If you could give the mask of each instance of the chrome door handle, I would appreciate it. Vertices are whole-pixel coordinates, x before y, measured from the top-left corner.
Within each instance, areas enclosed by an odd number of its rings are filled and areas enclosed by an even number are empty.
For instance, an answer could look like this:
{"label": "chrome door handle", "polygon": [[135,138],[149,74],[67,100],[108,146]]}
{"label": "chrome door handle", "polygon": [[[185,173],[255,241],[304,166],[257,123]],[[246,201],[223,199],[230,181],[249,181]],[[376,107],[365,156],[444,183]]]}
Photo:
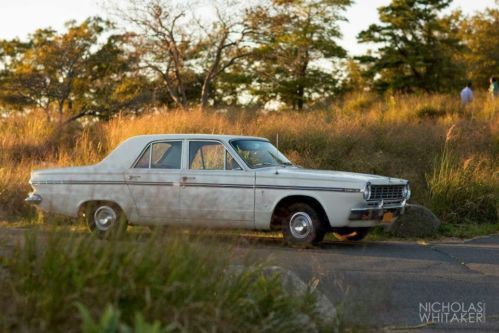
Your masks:
{"label": "chrome door handle", "polygon": [[135,176],[129,175],[128,178],[130,180],[135,180],[140,179],[141,176]]}
{"label": "chrome door handle", "polygon": [[196,178],[197,177],[189,176],[184,176],[182,177],[181,178],[182,182],[186,182],[190,180],[195,180]]}

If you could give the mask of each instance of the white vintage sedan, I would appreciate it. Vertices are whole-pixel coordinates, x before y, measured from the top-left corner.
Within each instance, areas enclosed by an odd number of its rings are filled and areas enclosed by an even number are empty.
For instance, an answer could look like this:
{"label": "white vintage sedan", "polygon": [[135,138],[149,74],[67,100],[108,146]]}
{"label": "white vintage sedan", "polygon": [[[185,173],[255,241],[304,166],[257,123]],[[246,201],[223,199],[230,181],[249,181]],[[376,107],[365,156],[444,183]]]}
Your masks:
{"label": "white vintage sedan", "polygon": [[173,225],[218,228],[238,228],[262,230],[282,230],[285,240],[290,243],[309,244],[320,242],[328,231],[353,240],[361,240],[372,227],[393,222],[403,212],[411,191],[407,180],[355,173],[303,169],[294,165],[265,138],[240,136],[184,134],[180,135],[148,135],[132,137],[122,143],[98,164],[89,166],[39,170],[32,172],[30,183],[33,189],[26,201],[39,206],[42,210],[74,217],[83,217],[91,230],[104,237],[129,225]]}

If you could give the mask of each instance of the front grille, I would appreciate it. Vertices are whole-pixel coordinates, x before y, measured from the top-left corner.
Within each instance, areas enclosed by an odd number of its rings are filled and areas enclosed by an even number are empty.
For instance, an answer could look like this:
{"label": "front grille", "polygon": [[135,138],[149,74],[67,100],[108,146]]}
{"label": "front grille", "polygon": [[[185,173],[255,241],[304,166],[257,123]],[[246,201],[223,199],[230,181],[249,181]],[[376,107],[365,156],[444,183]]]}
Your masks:
{"label": "front grille", "polygon": [[371,194],[369,200],[398,200],[403,199],[403,193],[404,185],[371,185]]}

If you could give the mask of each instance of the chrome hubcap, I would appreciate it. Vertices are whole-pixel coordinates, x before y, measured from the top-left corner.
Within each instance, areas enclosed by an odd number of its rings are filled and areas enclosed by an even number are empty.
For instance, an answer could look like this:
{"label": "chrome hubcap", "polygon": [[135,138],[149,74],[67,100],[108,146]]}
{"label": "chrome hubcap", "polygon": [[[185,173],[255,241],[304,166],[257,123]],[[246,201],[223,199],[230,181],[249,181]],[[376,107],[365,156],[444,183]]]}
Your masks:
{"label": "chrome hubcap", "polygon": [[109,229],[116,221],[117,220],[117,216],[114,210],[110,207],[106,206],[102,206],[97,209],[94,214],[94,218],[95,226],[100,230],[105,231]]}
{"label": "chrome hubcap", "polygon": [[305,238],[311,233],[313,226],[311,217],[307,213],[301,212],[296,212],[290,219],[290,230],[293,237],[301,239]]}

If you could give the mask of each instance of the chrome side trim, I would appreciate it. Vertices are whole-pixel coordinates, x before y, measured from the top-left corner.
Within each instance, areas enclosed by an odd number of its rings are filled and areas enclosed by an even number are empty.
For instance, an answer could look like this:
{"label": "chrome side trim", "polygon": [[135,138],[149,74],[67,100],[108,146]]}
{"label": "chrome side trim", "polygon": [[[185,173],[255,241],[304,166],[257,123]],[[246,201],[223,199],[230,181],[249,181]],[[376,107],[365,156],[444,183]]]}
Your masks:
{"label": "chrome side trim", "polygon": [[180,185],[184,187],[205,187],[212,188],[210,187],[217,188],[238,188],[253,189],[255,185],[235,184],[229,184],[209,183],[197,183],[181,182]]}
{"label": "chrome side trim", "polygon": [[299,186],[292,186],[272,185],[256,185],[255,187],[258,189],[285,189],[292,190],[315,191],[322,191],[337,192],[341,192],[356,193],[361,192],[361,190],[356,188],[350,188],[328,187],[321,187]]}
{"label": "chrome side trim", "polygon": [[69,180],[63,180],[59,181],[55,180],[50,180],[48,181],[32,181],[31,184],[34,185],[65,185],[70,184],[85,185],[89,184],[94,185],[123,185],[128,184],[124,181],[91,181]]}
{"label": "chrome side trim", "polygon": [[34,205],[39,205],[42,201],[42,197],[38,194],[29,194],[29,195],[25,200],[26,203]]}
{"label": "chrome side trim", "polygon": [[[280,190],[314,191],[338,192],[351,193],[357,193],[361,192],[361,189],[355,188],[325,187],[301,186],[270,185],[255,185],[233,184],[211,183],[191,183],[180,182],[181,185],[185,187],[209,187],[232,188],[253,188],[257,189]],[[176,184],[172,182],[155,182],[133,181],[92,181],[70,180],[63,181],[38,181],[32,182],[32,185],[108,185],[128,185],[143,186],[147,185],[156,186],[173,186]]]}

